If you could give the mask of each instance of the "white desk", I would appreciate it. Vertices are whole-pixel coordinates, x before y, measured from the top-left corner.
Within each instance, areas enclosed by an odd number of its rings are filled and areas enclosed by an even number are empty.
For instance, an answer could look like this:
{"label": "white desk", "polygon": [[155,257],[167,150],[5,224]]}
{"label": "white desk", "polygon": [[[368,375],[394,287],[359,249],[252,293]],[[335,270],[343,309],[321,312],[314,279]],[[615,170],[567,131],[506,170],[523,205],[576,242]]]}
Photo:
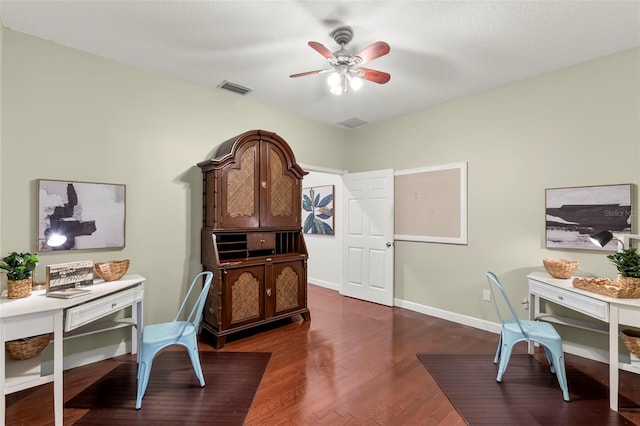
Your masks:
{"label": "white desk", "polygon": [[[621,299],[609,297],[573,287],[571,279],[557,279],[553,278],[545,272],[534,272],[528,275],[530,311],[530,319],[538,319],[574,327],[602,332],[609,334],[609,378],[610,408],[618,412],[619,367],[624,366],[619,360],[619,325],[640,327],[640,299]],[[544,299],[601,321],[603,324],[593,323],[555,316],[540,311],[540,299]],[[532,352],[531,345],[528,351]]]}
{"label": "white desk", "polygon": [[[49,298],[44,295],[44,290],[36,291],[29,297],[16,299],[0,298],[0,341],[3,346],[0,357],[0,426],[5,424],[6,395],[20,390],[54,381],[54,415],[55,425],[63,426],[63,338],[109,330],[116,328],[132,326],[132,353],[136,353],[138,343],[142,330],[143,291],[145,278],[136,274],[126,275],[119,281],[105,282],[97,279],[87,295],[70,299]],[[40,357],[21,361],[7,360],[3,342],[50,332],[54,333],[54,346],[53,375],[43,376],[40,371]],[[131,305],[131,317],[107,322],[94,322],[97,320]],[[15,367],[16,373],[12,374],[7,365]],[[35,364],[38,368],[28,369]]]}

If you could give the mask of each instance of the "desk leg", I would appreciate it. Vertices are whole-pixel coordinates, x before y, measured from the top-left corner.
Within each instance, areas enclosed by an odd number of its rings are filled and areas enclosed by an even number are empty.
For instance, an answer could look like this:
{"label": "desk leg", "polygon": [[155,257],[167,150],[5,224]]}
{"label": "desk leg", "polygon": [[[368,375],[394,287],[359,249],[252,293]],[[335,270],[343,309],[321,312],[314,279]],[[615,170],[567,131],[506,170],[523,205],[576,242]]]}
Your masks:
{"label": "desk leg", "polygon": [[141,338],[143,325],[143,301],[139,301],[132,306],[132,317],[136,324],[135,329],[132,329],[132,337],[131,335],[132,343],[132,349],[131,353],[134,354],[138,353],[138,344]]}
{"label": "desk leg", "polygon": [[[529,296],[529,320],[535,320],[540,308],[539,305],[539,301],[535,295],[530,293]],[[534,352],[534,345],[533,341],[528,341],[528,354],[533,356]]]}
{"label": "desk leg", "polygon": [[619,359],[618,338],[619,308],[614,304],[610,304],[609,317],[609,381],[610,403],[610,409],[614,411],[618,411],[619,370]]}
{"label": "desk leg", "polygon": [[54,339],[54,413],[54,417],[55,425],[63,426],[63,311],[59,310],[54,315],[53,321]]}
{"label": "desk leg", "polygon": [[4,347],[5,338],[4,327],[4,323],[0,322],[0,342],[2,342],[3,348],[0,348],[0,392],[0,426],[4,426],[5,424],[6,409],[5,388],[6,373],[5,360],[6,357]]}

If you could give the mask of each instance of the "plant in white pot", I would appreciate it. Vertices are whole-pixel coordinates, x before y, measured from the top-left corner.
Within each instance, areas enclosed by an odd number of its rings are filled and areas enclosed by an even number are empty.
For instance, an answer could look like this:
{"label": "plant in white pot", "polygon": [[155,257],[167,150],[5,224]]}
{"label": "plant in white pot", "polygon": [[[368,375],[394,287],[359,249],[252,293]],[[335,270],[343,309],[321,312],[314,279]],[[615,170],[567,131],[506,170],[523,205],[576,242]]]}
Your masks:
{"label": "plant in white pot", "polygon": [[32,284],[32,276],[38,262],[38,257],[34,254],[26,252],[23,253],[13,252],[2,258],[0,262],[0,269],[7,271],[7,298],[17,298],[26,297],[31,294]]}

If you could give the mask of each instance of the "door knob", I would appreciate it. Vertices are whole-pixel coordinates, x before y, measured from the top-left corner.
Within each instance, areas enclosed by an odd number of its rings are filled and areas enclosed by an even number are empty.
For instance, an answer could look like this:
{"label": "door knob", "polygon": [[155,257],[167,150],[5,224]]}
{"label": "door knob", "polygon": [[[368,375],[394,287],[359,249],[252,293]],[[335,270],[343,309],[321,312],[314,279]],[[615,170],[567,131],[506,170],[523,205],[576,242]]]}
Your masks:
{"label": "door knob", "polygon": [[392,245],[392,243],[391,242],[387,242],[386,245],[386,247],[391,247]]}

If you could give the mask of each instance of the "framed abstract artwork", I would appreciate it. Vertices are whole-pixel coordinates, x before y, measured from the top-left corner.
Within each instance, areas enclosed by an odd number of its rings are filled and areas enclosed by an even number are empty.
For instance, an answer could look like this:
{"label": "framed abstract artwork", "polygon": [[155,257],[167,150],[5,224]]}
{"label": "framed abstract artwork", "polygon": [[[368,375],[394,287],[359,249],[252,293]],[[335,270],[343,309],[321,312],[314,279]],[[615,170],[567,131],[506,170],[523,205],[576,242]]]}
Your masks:
{"label": "framed abstract artwork", "polygon": [[305,188],[302,191],[302,210],[303,232],[309,234],[334,235],[334,185],[327,185]]}
{"label": "framed abstract artwork", "polygon": [[38,193],[37,205],[38,217],[38,251],[121,248],[125,247],[125,185],[38,179],[37,183]]}
{"label": "framed abstract artwork", "polygon": [[601,231],[607,230],[619,234],[631,234],[632,184],[609,185],[557,188],[546,189],[545,204],[546,248],[599,250],[615,251],[617,246],[615,240],[602,248],[595,245],[590,241],[589,236]]}

